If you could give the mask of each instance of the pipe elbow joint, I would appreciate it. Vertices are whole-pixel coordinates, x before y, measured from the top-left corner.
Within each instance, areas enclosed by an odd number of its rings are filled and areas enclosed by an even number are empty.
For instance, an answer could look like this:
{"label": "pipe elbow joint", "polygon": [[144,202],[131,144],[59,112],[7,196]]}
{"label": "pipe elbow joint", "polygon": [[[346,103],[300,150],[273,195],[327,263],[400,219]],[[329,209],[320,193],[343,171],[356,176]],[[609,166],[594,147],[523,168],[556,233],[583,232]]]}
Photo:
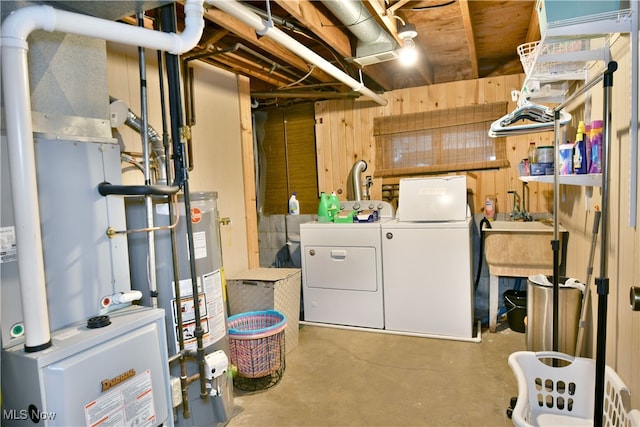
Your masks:
{"label": "pipe elbow joint", "polygon": [[195,25],[186,25],[185,30],[180,34],[172,34],[173,38],[173,48],[167,50],[169,53],[175,55],[181,55],[193,49],[200,40],[204,27],[204,20],[200,19]]}
{"label": "pipe elbow joint", "polygon": [[202,0],[192,0],[186,2],[184,10],[185,12],[185,26],[184,30],[180,35],[174,34],[174,48],[168,51],[169,53],[177,55],[183,54],[194,48],[200,40],[201,37],[204,30],[204,9]]}
{"label": "pipe elbow joint", "polygon": [[37,6],[29,6],[12,11],[2,24],[1,35],[2,33],[2,47],[16,47],[28,50],[27,37],[34,31],[40,29],[50,32],[55,31],[55,24],[56,20],[55,11],[53,7],[46,5],[41,5]]}

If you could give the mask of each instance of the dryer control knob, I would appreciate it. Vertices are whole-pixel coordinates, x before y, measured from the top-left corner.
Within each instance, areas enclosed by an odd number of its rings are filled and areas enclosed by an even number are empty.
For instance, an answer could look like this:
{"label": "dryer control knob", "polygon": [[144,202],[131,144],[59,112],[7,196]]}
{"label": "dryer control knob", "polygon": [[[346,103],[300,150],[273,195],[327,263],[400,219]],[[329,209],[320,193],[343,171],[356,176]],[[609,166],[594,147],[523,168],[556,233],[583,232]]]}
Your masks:
{"label": "dryer control knob", "polygon": [[386,238],[388,239],[392,239],[393,238],[393,234],[391,232],[387,232],[386,234]]}

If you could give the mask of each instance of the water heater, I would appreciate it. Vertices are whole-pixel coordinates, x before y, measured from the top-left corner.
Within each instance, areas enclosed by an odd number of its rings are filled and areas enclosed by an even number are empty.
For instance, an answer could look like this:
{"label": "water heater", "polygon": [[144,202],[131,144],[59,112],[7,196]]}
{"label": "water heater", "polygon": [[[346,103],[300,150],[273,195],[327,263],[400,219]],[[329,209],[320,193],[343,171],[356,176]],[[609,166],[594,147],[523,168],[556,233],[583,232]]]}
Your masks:
{"label": "water heater", "polygon": [[[175,263],[177,271],[180,298],[176,296],[171,230],[166,228],[155,232],[155,259],[157,298],[152,298],[148,283],[148,240],[145,233],[130,233],[128,238],[132,288],[142,292],[144,305],[154,305],[165,310],[165,322],[167,333],[167,349],[170,356],[179,353],[178,315],[182,314],[182,328],[184,339],[184,349],[196,351],[194,307],[190,262],[188,252],[187,221],[191,223],[194,246],[193,250],[201,318],[200,322],[204,332],[203,345],[206,354],[210,355],[218,351],[230,355],[226,319],[226,303],[223,292],[223,274],[216,192],[192,192],[189,197],[191,212],[185,212],[184,196],[180,195],[172,218],[168,198],[158,196],[153,201],[154,226],[165,227],[176,222],[175,233],[176,256]],[[191,383],[188,394],[190,414],[186,418],[181,408],[176,408],[176,422],[187,426],[225,424],[233,411],[233,384],[230,378],[226,375],[216,379],[219,390],[207,399],[201,398],[198,381]],[[126,207],[127,226],[129,230],[140,229],[146,227],[145,200],[141,197],[128,197],[125,203]],[[199,373],[196,360],[188,360],[188,375]],[[169,369],[173,377],[180,378],[180,365],[174,362]]]}

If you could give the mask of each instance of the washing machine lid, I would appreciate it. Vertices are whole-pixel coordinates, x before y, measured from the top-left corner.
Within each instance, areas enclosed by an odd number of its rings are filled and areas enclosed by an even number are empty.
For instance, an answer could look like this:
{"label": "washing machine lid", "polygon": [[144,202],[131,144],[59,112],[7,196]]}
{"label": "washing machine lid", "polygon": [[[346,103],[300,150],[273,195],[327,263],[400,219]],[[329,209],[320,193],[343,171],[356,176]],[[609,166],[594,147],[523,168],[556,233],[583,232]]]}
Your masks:
{"label": "washing machine lid", "polygon": [[454,176],[423,178],[408,178],[400,180],[399,189],[399,203],[397,217],[400,221],[464,221],[469,215],[467,204],[466,176]]}

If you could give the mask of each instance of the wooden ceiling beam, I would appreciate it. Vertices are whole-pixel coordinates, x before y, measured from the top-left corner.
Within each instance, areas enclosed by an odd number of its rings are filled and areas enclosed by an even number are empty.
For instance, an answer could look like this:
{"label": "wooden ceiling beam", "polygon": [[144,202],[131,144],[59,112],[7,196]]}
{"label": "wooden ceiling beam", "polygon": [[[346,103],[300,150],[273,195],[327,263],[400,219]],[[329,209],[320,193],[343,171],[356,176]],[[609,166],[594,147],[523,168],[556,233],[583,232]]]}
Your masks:
{"label": "wooden ceiling beam", "polygon": [[219,55],[210,57],[203,58],[204,61],[211,64],[224,65],[226,69],[237,73],[246,75],[260,80],[270,85],[278,87],[285,85],[291,82],[287,79],[281,78],[277,78],[273,74],[266,72],[253,64],[242,61],[238,61],[238,58],[230,57],[226,55]]}
{"label": "wooden ceiling beam", "polygon": [[459,0],[461,14],[465,35],[467,40],[471,70],[471,77],[476,80],[479,76],[478,63],[473,27],[470,14],[468,0]]}
{"label": "wooden ceiling beam", "polygon": [[[273,68],[269,66],[258,63],[235,53],[230,52],[224,55],[238,64],[244,64],[244,68],[251,69],[264,76],[261,80],[270,82],[277,86],[283,86],[294,82],[298,79],[290,75],[278,71],[278,68]],[[272,83],[274,81],[280,83]]]}
{"label": "wooden ceiling beam", "polygon": [[[235,18],[230,16],[218,9],[210,8],[204,14],[206,19],[233,33],[244,40],[249,44],[264,51],[269,53],[283,62],[288,63],[305,73],[309,70],[309,64],[305,61],[266,37],[258,38],[256,31]],[[323,82],[330,82],[335,80],[323,71],[316,67],[312,73],[313,77]]]}
{"label": "wooden ceiling beam", "polygon": [[[286,11],[299,21],[331,47],[344,58],[350,58],[354,49],[352,49],[349,38],[344,32],[334,25],[330,18],[321,10],[316,5],[318,0],[277,0],[278,4]],[[393,86],[393,82],[387,73],[382,72],[378,69],[365,67],[362,71],[386,90],[391,90]]]}
{"label": "wooden ceiling beam", "polygon": [[352,49],[349,38],[345,33],[335,26],[332,20],[322,11],[316,7],[317,2],[308,0],[277,0],[277,2],[283,9],[297,20],[302,23],[315,34],[320,37],[337,52],[344,57],[348,57],[352,56]]}
{"label": "wooden ceiling beam", "polygon": [[221,29],[214,32],[201,42],[201,47],[206,49],[210,44],[213,45],[224,38],[225,36],[229,34],[229,31],[225,29]]}
{"label": "wooden ceiling beam", "polygon": [[379,24],[383,26],[392,37],[401,45],[403,41],[398,38],[397,31],[397,20],[393,13],[388,13],[384,0],[363,0],[363,3]]}
{"label": "wooden ceiling beam", "polygon": [[541,35],[539,25],[539,17],[535,5],[534,5],[531,16],[529,24],[525,42],[527,43],[541,40]]}
{"label": "wooden ceiling beam", "polygon": [[387,13],[393,15],[395,14],[396,10],[397,10],[401,8],[406,4],[409,3],[410,0],[401,0],[399,1],[398,1],[391,6],[387,8]]}

